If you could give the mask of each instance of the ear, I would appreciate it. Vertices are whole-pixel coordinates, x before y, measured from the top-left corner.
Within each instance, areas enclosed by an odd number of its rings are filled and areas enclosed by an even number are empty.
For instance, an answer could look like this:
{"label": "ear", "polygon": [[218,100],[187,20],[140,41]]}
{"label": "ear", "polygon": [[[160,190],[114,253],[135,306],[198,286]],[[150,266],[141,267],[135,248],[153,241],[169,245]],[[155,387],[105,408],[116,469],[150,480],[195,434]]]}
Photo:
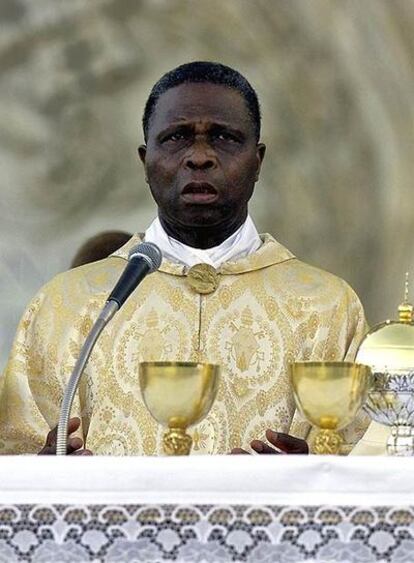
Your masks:
{"label": "ear", "polygon": [[142,163],[145,165],[146,155],[147,149],[146,145],[142,144],[144,145],[140,145],[137,150],[139,157]]}
{"label": "ear", "polygon": [[256,149],[257,166],[255,180],[257,182],[259,178],[261,167],[266,151],[266,145],[263,143],[258,143]]}
{"label": "ear", "polygon": [[145,182],[149,184],[146,172],[145,164],[146,160],[146,155],[147,149],[146,145],[140,145],[137,150],[139,157],[141,161],[144,166],[145,176]]}

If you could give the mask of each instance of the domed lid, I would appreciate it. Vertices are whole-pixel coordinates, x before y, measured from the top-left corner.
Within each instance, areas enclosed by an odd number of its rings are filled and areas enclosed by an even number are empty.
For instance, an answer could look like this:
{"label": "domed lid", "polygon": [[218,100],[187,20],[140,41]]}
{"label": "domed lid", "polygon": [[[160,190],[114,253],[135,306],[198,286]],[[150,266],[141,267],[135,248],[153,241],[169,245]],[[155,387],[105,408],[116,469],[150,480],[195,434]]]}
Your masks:
{"label": "domed lid", "polygon": [[364,338],[359,347],[356,357],[356,362],[368,365],[375,371],[380,371],[385,369],[394,370],[405,370],[408,368],[414,368],[414,328],[413,305],[408,302],[408,274],[407,274],[405,286],[405,291],[404,302],[398,307],[399,315],[399,321],[387,321],[373,327]]}

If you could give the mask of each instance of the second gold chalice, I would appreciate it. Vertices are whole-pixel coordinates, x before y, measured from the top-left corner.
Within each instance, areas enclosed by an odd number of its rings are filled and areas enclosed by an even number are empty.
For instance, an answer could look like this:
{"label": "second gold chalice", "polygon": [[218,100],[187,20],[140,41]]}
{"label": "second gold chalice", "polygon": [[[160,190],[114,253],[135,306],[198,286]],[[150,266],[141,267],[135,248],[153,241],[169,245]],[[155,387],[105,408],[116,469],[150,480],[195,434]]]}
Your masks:
{"label": "second gold chalice", "polygon": [[314,453],[321,454],[339,454],[343,440],[338,431],[345,427],[355,418],[366,399],[372,380],[371,370],[368,366],[349,362],[300,362],[290,364],[290,371],[296,404],[303,415],[311,424],[319,429],[312,448]]}
{"label": "second gold chalice", "polygon": [[188,427],[201,421],[210,411],[218,390],[220,366],[214,364],[185,362],[142,362],[139,367],[140,385],[144,402],[150,413],[160,424],[168,428],[163,437],[163,447],[166,455],[189,455],[192,444],[192,438],[186,431]]}

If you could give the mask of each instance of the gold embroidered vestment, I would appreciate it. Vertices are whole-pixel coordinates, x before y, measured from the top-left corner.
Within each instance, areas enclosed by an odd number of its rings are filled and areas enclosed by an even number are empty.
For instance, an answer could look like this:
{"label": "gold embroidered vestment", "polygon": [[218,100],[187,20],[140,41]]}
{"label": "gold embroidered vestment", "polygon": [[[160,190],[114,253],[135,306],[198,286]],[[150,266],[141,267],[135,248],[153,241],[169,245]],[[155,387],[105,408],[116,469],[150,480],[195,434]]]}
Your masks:
{"label": "gold embroidered vestment", "polygon": [[[363,310],[355,294],[343,280],[301,262],[269,235],[262,235],[263,245],[252,256],[223,264],[217,271],[217,287],[209,293],[198,293],[187,279],[187,268],[164,261],[159,271],[146,278],[102,333],[85,371],[71,414],[82,417],[81,433],[93,453],[118,455],[161,454],[162,430],[148,414],[140,396],[138,373],[139,361],[174,360],[219,363],[222,367],[222,378],[217,399],[208,417],[193,429],[193,453],[226,453],[236,446],[246,447],[252,439],[262,439],[267,427],[308,439],[309,425],[297,415],[287,373],[288,362],[352,359],[365,328]],[[141,240],[137,234],[119,251],[107,259],[60,274],[40,290],[27,309],[20,323],[5,373],[0,405],[0,453],[35,453],[42,447],[47,432],[57,424],[63,392],[86,336],[111,290],[125,266],[129,249]],[[356,442],[366,428],[366,420],[363,416],[344,431],[345,441],[350,445]]]}

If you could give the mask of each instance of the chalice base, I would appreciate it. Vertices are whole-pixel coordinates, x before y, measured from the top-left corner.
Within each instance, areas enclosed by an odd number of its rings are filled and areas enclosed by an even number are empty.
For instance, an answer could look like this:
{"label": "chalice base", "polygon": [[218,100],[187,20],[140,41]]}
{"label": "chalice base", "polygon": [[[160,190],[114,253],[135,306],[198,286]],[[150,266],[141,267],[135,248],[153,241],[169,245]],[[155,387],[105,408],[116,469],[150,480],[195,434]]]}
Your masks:
{"label": "chalice base", "polygon": [[190,435],[186,433],[185,429],[181,428],[169,428],[165,433],[163,437],[163,448],[166,455],[171,455],[175,456],[184,455],[189,455],[191,450],[192,444],[192,439]]}
{"label": "chalice base", "polygon": [[313,445],[313,453],[320,455],[338,455],[340,451],[343,440],[340,434],[336,431],[332,429],[321,429],[316,436]]}
{"label": "chalice base", "polygon": [[396,456],[405,457],[414,455],[414,436],[413,427],[406,425],[398,425],[392,427],[392,430],[387,442],[387,454],[391,456]]}

